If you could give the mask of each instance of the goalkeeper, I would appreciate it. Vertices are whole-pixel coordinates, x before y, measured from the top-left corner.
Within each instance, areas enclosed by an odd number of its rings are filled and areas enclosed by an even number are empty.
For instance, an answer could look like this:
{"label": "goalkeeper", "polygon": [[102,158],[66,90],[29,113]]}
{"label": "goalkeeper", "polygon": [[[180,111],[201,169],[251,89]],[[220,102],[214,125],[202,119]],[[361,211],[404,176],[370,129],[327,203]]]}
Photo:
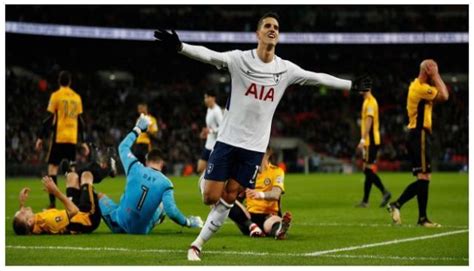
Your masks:
{"label": "goalkeeper", "polygon": [[126,174],[126,187],[118,205],[104,194],[99,194],[99,204],[102,211],[102,216],[108,227],[115,233],[146,234],[150,232],[156,225],[160,223],[166,214],[169,218],[179,225],[194,228],[201,228],[203,223],[200,217],[194,216],[185,217],[177,207],[174,199],[173,186],[171,182],[161,171],[164,164],[163,157],[160,151],[155,149],[150,151],[146,156],[146,165],[142,165],[132,153],[131,148],[140,133],[146,131],[150,123],[149,118],[142,114],[133,129],[119,145],[119,155]]}

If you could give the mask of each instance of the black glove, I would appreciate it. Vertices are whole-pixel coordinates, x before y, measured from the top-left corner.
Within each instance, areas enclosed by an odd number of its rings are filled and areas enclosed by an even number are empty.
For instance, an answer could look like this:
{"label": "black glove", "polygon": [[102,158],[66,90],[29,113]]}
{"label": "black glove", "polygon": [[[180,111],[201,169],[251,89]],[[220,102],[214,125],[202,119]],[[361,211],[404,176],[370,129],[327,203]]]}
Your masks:
{"label": "black glove", "polygon": [[168,50],[178,52],[182,50],[182,43],[174,30],[171,30],[172,34],[167,31],[163,29],[159,29],[154,32],[154,36],[156,39],[155,41],[161,46]]}
{"label": "black glove", "polygon": [[352,81],[352,84],[351,91],[360,92],[365,92],[369,91],[372,87],[372,79],[370,76],[366,75],[359,77]]}

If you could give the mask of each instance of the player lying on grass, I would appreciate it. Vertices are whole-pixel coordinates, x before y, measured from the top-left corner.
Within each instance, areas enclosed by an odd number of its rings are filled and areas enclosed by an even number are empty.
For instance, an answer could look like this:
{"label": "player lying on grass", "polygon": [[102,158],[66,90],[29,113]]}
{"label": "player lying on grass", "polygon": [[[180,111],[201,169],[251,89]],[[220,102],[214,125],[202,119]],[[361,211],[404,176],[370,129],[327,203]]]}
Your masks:
{"label": "player lying on grass", "polygon": [[270,158],[273,152],[269,146],[262,160],[261,171],[256,178],[255,189],[251,189],[247,188],[245,191],[246,207],[238,199],[230,211],[229,216],[237,225],[243,234],[253,237],[258,237],[269,236],[274,237],[279,240],[286,239],[286,234],[289,228],[292,217],[290,212],[286,212],[282,218],[280,207],[281,196],[284,192],[284,171],[280,168],[270,163]]}
{"label": "player lying on grass", "polygon": [[44,190],[59,199],[65,206],[66,210],[50,209],[34,214],[31,207],[24,207],[29,195],[30,189],[26,187],[22,189],[19,196],[20,206],[20,210],[16,212],[13,221],[13,227],[14,231],[17,235],[40,234],[44,234],[91,233],[99,226],[101,218],[101,213],[97,201],[98,196],[93,190],[93,176],[91,172],[85,171],[79,177],[77,173],[72,172],[68,174],[66,178],[66,196],[59,190],[54,181],[50,176],[43,177],[43,182]]}
{"label": "player lying on grass", "polygon": [[[134,128],[119,145],[119,155],[126,174],[126,183],[125,190],[118,204],[104,194],[99,195],[99,204],[102,211],[104,221],[113,233],[148,234],[157,223],[161,222],[165,214],[169,217],[176,223],[182,226],[193,228],[201,228],[203,223],[200,217],[196,216],[185,217],[177,207],[174,199],[173,186],[171,182],[161,171],[164,164],[163,156],[159,150],[155,149],[150,151],[146,156],[146,166],[139,162],[132,152],[131,147],[141,132],[145,132],[150,124],[150,119],[143,114],[139,118]],[[159,205],[163,203],[164,210]]]}
{"label": "player lying on grass", "polygon": [[231,89],[222,122],[213,151],[210,155],[204,178],[204,204],[213,206],[199,235],[190,246],[187,257],[189,261],[199,261],[202,247],[219,229],[227,217],[240,191],[244,188],[254,189],[254,182],[265,151],[269,141],[273,115],[287,87],[296,84],[302,85],[325,86],[331,88],[355,91],[366,91],[373,85],[369,77],[360,78],[353,81],[341,79],[324,73],[317,73],[305,70],[290,61],[282,59],[275,54],[275,50],[279,37],[279,19],[277,14],[268,13],[261,17],[257,24],[256,35],[258,42],[257,48],[245,51],[237,50],[225,52],[217,52],[204,47],[182,43],[174,30],[170,33],[163,29],[155,31],[156,43],[169,51],[174,51],[201,62],[213,65],[220,69],[227,69],[231,77]]}

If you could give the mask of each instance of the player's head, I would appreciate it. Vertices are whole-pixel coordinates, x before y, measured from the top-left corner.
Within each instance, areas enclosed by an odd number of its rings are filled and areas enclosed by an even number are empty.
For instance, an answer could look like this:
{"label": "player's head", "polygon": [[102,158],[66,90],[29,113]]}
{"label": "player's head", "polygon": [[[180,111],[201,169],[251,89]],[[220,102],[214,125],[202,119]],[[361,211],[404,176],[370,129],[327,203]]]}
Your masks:
{"label": "player's head", "polygon": [[273,154],[273,149],[269,146],[268,145],[265,153],[263,157],[261,167],[263,168],[267,166],[271,161]]}
{"label": "player's head", "polygon": [[207,108],[212,107],[215,105],[216,97],[216,92],[214,90],[210,89],[206,91],[204,95],[204,102]]}
{"label": "player's head", "polygon": [[146,156],[146,166],[149,167],[156,169],[161,171],[164,165],[164,157],[162,152],[158,149],[152,149]]}
{"label": "player's head", "polygon": [[140,102],[137,106],[137,112],[140,114],[148,114],[148,107],[147,103],[143,102]]}
{"label": "player's head", "polygon": [[13,227],[15,234],[20,235],[26,235],[30,234],[34,219],[34,214],[31,208],[29,207],[23,207],[18,211],[16,212],[14,217],[13,220]]}
{"label": "player's head", "polygon": [[359,91],[359,94],[365,98],[366,97],[372,92],[372,89],[370,88],[369,87],[368,91]]}
{"label": "player's head", "polygon": [[428,81],[433,75],[438,73],[438,66],[436,62],[432,59],[424,59],[420,64],[419,78],[420,78],[425,81]]}
{"label": "player's head", "polygon": [[61,71],[59,74],[58,81],[59,85],[63,87],[69,87],[71,84],[71,73],[68,71]]}
{"label": "player's head", "polygon": [[263,15],[259,20],[257,25],[256,36],[257,34],[258,43],[264,45],[271,45],[275,46],[278,42],[279,38],[279,17],[276,13],[270,12]]}

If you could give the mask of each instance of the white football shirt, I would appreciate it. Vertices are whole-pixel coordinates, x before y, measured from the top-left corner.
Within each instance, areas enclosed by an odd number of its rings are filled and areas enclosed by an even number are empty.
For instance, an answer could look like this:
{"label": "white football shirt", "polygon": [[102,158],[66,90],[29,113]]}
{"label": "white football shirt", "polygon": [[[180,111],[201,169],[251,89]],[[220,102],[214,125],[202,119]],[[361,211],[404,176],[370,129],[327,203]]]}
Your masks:
{"label": "white football shirt", "polygon": [[213,108],[209,108],[207,109],[206,118],[206,125],[209,130],[206,141],[205,146],[206,149],[212,150],[214,147],[223,117],[222,109],[218,106],[220,105],[215,104]]}
{"label": "white football shirt", "polygon": [[183,43],[183,48],[180,53],[197,60],[214,65],[219,69],[227,68],[231,76],[231,89],[222,123],[217,137],[217,141],[245,149],[260,152],[265,152],[269,142],[273,115],[287,87],[292,84],[309,85],[323,85],[339,89],[351,89],[351,81],[340,79],[324,73],[316,73],[304,70],[290,61],[284,60],[275,55],[274,59],[269,63],[262,62],[256,53],[256,49],[245,51],[236,50],[221,53],[210,50],[202,46],[195,46]]}

